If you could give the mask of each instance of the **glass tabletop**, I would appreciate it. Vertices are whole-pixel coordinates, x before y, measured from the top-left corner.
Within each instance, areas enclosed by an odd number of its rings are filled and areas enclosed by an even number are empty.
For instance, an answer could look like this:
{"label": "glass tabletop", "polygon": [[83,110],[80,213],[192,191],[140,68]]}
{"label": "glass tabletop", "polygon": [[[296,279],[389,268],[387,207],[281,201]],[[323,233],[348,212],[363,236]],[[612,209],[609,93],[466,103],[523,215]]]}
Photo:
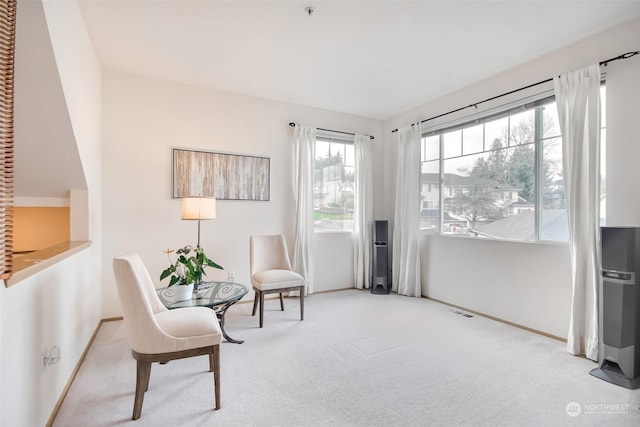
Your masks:
{"label": "glass tabletop", "polygon": [[241,299],[248,291],[248,287],[239,283],[227,282],[203,282],[196,293],[195,291],[191,299],[182,301],[175,302],[173,298],[174,292],[171,287],[157,289],[156,291],[160,299],[166,307],[170,309],[188,307],[200,306],[212,308],[219,305],[235,302]]}

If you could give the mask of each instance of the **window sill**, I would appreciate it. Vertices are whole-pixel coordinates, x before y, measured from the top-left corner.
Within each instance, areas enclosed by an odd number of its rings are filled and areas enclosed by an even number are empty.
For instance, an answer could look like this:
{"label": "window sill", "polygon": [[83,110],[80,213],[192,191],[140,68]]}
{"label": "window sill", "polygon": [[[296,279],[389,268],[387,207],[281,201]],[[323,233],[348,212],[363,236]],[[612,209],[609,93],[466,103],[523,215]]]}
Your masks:
{"label": "window sill", "polygon": [[63,260],[91,246],[91,241],[70,241],[24,255],[15,259],[13,268],[14,272],[11,278],[5,281],[5,287],[10,287]]}
{"label": "window sill", "polygon": [[458,234],[443,234],[428,232],[421,230],[422,234],[430,237],[433,236],[440,238],[462,239],[466,240],[483,241],[499,242],[521,244],[548,245],[546,246],[569,246],[569,242],[548,240],[542,240],[528,241],[522,240],[504,239],[485,237],[476,237]]}

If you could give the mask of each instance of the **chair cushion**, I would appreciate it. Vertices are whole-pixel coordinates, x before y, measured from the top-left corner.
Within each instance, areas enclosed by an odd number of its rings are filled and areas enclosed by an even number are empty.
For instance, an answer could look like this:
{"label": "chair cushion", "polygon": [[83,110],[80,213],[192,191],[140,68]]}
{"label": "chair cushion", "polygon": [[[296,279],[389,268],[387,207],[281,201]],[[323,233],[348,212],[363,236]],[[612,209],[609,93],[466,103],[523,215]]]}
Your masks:
{"label": "chair cushion", "polygon": [[[188,344],[188,348],[195,348],[218,344],[221,342],[221,332],[219,324],[214,311],[205,307],[186,307],[162,312],[155,315],[156,322],[161,330],[166,334]],[[182,346],[178,344],[177,348],[170,351],[178,351]]]}
{"label": "chair cushion", "polygon": [[254,287],[264,291],[283,288],[303,286],[305,282],[303,277],[297,273],[288,270],[275,269],[271,270],[265,270],[257,272],[253,275]]}

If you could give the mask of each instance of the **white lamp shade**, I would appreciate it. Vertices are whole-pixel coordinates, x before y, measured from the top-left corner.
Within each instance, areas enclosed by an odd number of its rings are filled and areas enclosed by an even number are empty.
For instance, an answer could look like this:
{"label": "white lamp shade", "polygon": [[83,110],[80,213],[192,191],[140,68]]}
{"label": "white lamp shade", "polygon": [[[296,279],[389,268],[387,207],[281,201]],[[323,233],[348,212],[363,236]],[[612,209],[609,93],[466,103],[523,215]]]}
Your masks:
{"label": "white lamp shade", "polygon": [[181,219],[186,220],[208,220],[216,218],[216,198],[194,197],[187,197],[182,199],[182,215]]}

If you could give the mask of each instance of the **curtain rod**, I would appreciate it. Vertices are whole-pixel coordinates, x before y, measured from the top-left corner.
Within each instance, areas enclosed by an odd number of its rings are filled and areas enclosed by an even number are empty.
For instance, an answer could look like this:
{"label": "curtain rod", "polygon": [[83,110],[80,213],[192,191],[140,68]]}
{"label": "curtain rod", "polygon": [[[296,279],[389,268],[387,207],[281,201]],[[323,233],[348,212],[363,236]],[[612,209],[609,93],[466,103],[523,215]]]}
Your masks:
{"label": "curtain rod", "polygon": [[[507,96],[520,91],[524,90],[552,81],[554,78],[549,78],[535,83],[498,95],[485,99],[481,101],[440,114],[423,120],[419,123],[422,123],[433,120],[451,114],[470,108],[477,108],[479,104],[491,101],[501,97]],[[640,54],[640,51],[631,51],[606,60],[599,62],[599,66],[607,66],[611,62],[623,59],[627,59],[639,54]],[[390,132],[394,133],[399,130],[396,128]]]}
{"label": "curtain rod", "polygon": [[[327,129],[321,128],[315,128],[318,130],[331,132],[355,136],[355,134],[353,133],[341,131]],[[289,124],[291,127],[295,127],[297,124],[295,122],[291,122]],[[371,140],[375,139],[374,136],[369,136],[369,137]]]}

